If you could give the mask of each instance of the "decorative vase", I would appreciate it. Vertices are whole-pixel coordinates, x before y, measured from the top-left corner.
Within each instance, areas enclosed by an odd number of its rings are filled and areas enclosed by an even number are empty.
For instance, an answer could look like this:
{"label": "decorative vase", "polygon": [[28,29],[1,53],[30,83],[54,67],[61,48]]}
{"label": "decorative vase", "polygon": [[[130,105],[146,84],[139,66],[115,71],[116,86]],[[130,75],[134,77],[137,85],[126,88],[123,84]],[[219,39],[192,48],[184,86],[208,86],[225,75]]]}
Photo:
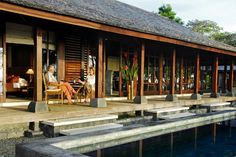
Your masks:
{"label": "decorative vase", "polygon": [[128,101],[129,100],[133,100],[134,94],[134,81],[133,80],[128,83],[128,86],[127,93],[128,91],[127,96]]}

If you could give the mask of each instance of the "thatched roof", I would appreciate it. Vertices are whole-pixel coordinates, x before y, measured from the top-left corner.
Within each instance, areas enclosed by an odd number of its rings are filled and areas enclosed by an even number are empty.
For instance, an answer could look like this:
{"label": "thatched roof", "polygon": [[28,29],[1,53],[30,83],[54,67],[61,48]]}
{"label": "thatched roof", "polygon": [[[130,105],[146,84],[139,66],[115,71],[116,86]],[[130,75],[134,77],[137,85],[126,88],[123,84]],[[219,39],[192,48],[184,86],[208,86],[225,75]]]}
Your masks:
{"label": "thatched roof", "polygon": [[150,12],[146,11],[130,5],[114,0],[1,0],[3,1],[42,10],[59,14],[66,15],[99,23],[106,24],[112,26],[119,27],[136,31],[150,34],[162,36],[184,41],[207,46],[236,52],[236,48],[210,39],[198,33],[193,32],[187,28],[174,22]]}

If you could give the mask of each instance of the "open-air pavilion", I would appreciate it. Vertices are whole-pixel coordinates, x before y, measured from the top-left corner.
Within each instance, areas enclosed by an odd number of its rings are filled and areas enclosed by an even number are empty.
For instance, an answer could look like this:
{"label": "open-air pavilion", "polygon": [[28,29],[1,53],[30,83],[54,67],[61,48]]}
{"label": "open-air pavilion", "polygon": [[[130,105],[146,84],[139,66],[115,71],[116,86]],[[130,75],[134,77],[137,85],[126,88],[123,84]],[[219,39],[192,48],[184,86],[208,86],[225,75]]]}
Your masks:
{"label": "open-air pavilion", "polygon": [[[4,0],[0,2],[0,17],[1,23],[0,27],[1,45],[2,49],[0,61],[3,63],[1,68],[0,101],[5,103],[8,93],[12,90],[9,86],[8,77],[12,75],[18,76],[24,78],[30,82],[26,88],[34,93],[32,95],[34,101],[38,102],[43,100],[44,94],[42,75],[48,65],[52,64],[56,66],[56,75],[59,80],[64,80],[71,82],[81,79],[85,79],[87,75],[89,67],[96,67],[96,78],[95,103],[104,102],[104,98],[109,97],[119,97],[127,95],[127,82],[124,80],[123,71],[127,61],[133,64],[137,62],[138,66],[138,77],[134,80],[134,94],[141,103],[144,96],[151,95],[167,95],[168,100],[175,100],[175,94],[193,94],[192,99],[199,99],[199,94],[206,93],[211,93],[211,97],[219,97],[219,93],[227,95],[233,95],[234,77],[234,62],[236,54],[236,48],[222,43],[211,40],[176,23],[152,13],[140,9],[117,1],[63,1],[55,0],[51,1],[37,0]],[[26,73],[27,69],[34,69],[33,80],[29,79],[29,75]],[[18,92],[22,92],[21,87],[18,87]]]}

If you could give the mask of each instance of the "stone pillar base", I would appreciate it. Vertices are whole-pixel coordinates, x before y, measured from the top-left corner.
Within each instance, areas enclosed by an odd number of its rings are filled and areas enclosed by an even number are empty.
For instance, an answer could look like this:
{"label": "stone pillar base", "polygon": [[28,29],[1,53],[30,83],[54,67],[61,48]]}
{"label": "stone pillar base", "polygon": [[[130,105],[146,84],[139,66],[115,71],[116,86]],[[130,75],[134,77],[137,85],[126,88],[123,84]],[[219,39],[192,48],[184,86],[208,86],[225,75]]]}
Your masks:
{"label": "stone pillar base", "polygon": [[211,93],[210,96],[212,98],[219,98],[220,96],[220,94],[218,93]]}
{"label": "stone pillar base", "polygon": [[166,96],[165,100],[168,101],[177,101],[178,99],[176,95],[174,94],[170,94]]}
{"label": "stone pillar base", "polygon": [[136,96],[134,99],[134,103],[137,104],[147,104],[148,102],[145,96]]}
{"label": "stone pillar base", "polygon": [[48,112],[49,111],[47,103],[44,101],[35,101],[37,102],[33,101],[29,103],[27,111],[37,113],[44,112]]}
{"label": "stone pillar base", "polygon": [[196,100],[200,100],[202,96],[199,94],[194,93],[194,94],[191,95],[191,99]]}
{"label": "stone pillar base", "polygon": [[99,107],[97,108],[102,107],[107,107],[106,99],[104,98],[93,98],[95,99],[91,99],[90,104],[92,107]]}

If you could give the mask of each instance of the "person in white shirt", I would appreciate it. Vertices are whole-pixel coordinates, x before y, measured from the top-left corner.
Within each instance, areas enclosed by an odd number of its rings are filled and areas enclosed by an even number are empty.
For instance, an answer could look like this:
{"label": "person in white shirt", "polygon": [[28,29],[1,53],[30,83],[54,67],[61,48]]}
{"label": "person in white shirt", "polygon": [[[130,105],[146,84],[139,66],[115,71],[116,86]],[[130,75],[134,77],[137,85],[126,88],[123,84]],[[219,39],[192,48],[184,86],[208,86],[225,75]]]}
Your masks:
{"label": "person in white shirt", "polygon": [[90,67],[89,70],[89,74],[86,79],[87,80],[83,81],[80,80],[78,81],[84,85],[85,95],[85,102],[89,102],[90,100],[89,96],[91,95],[92,98],[94,98],[95,88],[95,83],[96,81],[94,68],[92,67]]}
{"label": "person in white shirt", "polygon": [[49,89],[55,89],[58,87],[56,86],[52,86],[54,85],[61,84],[60,88],[64,91],[63,92],[66,96],[68,100],[68,104],[72,104],[72,95],[75,94],[76,94],[76,92],[73,88],[68,82],[64,82],[62,81],[58,82],[54,75],[55,69],[53,65],[49,65],[48,67],[48,71],[45,76],[46,78],[46,79],[48,86]]}

